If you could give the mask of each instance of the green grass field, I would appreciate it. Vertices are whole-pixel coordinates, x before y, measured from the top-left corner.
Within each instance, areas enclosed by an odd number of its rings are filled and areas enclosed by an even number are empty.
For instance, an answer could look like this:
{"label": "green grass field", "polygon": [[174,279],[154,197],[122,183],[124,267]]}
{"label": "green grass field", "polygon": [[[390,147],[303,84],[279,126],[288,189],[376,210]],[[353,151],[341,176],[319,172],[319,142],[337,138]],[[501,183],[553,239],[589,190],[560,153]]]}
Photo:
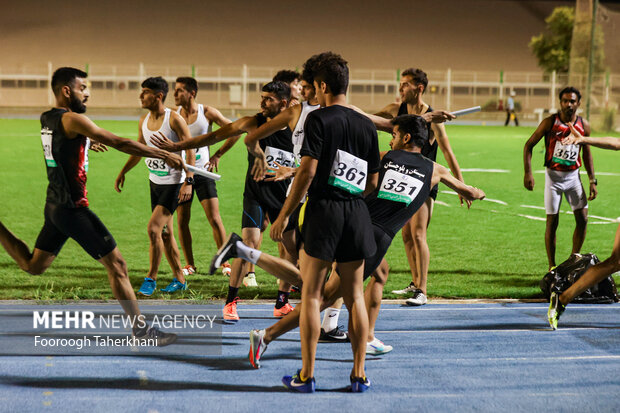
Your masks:
{"label": "green grass field", "polygon": [[[544,242],[544,222],[523,217],[518,214],[544,218],[544,210],[521,206],[543,206],[544,174],[535,172],[536,188],[531,193],[523,188],[522,147],[534,128],[524,127],[515,128],[447,125],[447,129],[452,147],[462,168],[503,169],[508,173],[464,172],[466,182],[484,189],[489,200],[475,203],[470,210],[459,206],[456,195],[444,193],[448,188],[440,186],[439,201],[448,205],[436,204],[428,238],[431,254],[428,294],[432,297],[541,298],[538,282],[547,270]],[[106,153],[91,153],[88,186],[91,206],[113,234],[129,266],[131,282],[137,288],[148,269],[148,243],[146,227],[150,214],[150,207],[147,170],[143,164],[130,171],[122,195],[113,190],[114,180],[128,156],[112,150]],[[32,247],[42,224],[47,181],[39,134],[39,123],[35,120],[0,120],[0,157],[2,161],[3,194],[0,201],[0,221]],[[74,241],[69,240],[50,269],[42,276],[31,276],[21,271],[4,251],[0,249],[0,299],[112,299],[104,267],[91,259]],[[221,275],[204,276],[215,248],[210,227],[199,204],[194,201],[191,226],[194,239],[194,251],[199,274],[189,278],[189,291],[176,297],[203,299],[226,297],[228,278]],[[220,171],[222,179],[218,185],[221,213],[227,231],[240,232],[243,181],[247,164],[245,147],[240,143],[222,159]],[[594,160],[599,183],[599,198],[590,203],[590,215],[616,219],[620,213],[620,174],[618,153],[594,149]],[[602,259],[609,256],[617,223],[591,217],[583,252],[594,252]],[[401,237],[397,235],[387,256],[391,271],[385,297],[396,298],[388,291],[406,286],[411,279]],[[277,289],[276,279],[259,269],[256,275],[260,288],[239,290],[241,299],[273,298]],[[570,253],[574,218],[563,213],[558,232],[557,262],[562,262]],[[125,137],[137,138],[137,121],[100,121],[99,125]],[[165,286],[172,277],[165,258],[160,268],[159,287]],[[543,148],[540,143],[533,154],[534,171],[542,171]],[[275,244],[266,236],[262,249],[271,254],[278,253]],[[386,150],[389,136],[381,135],[381,147]],[[561,211],[568,210],[564,200]],[[153,298],[165,298],[157,292]]]}

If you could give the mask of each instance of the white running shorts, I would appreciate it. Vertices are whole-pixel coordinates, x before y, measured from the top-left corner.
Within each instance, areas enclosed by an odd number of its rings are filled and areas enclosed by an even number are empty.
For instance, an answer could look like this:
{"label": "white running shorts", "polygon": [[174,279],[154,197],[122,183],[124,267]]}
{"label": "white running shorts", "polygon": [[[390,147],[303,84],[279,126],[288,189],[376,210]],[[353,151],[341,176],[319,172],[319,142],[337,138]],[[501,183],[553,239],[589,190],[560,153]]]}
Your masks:
{"label": "white running shorts", "polygon": [[562,198],[562,194],[564,194],[573,211],[587,207],[587,199],[579,174],[579,169],[571,171],[556,171],[546,167],[545,174],[545,181],[544,202],[547,215],[554,215],[559,213]]}

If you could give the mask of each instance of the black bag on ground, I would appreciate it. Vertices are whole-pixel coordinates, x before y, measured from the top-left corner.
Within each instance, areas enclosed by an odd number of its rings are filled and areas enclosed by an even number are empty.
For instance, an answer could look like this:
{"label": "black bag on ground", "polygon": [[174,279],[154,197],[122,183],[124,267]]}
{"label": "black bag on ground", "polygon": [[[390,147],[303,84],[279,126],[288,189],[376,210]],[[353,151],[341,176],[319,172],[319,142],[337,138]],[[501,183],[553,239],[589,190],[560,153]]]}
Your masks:
{"label": "black bag on ground", "polygon": [[[578,280],[588,268],[600,262],[597,256],[591,252],[587,254],[572,254],[571,257],[546,274],[540,282],[540,288],[548,301],[552,292],[562,293]],[[619,301],[616,286],[612,276],[611,275],[598,284],[587,289],[572,301],[574,303],[584,303],[589,304],[593,303],[610,304]]]}

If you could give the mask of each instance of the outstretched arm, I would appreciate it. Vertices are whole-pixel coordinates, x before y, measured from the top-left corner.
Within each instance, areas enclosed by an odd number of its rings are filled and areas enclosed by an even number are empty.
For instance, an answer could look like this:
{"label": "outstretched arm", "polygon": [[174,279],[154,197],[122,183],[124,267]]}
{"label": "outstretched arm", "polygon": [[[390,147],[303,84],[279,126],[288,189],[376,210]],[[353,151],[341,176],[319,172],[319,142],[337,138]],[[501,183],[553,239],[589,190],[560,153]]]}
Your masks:
{"label": "outstretched arm", "polygon": [[469,201],[478,200],[482,200],[486,195],[481,189],[470,186],[452,176],[449,170],[440,164],[434,163],[433,175],[431,182],[431,186],[433,186],[440,182],[454,190],[460,195]]}
{"label": "outstretched arm", "polygon": [[614,150],[620,150],[620,139],[612,137],[597,137],[583,136],[574,128],[573,124],[569,123],[569,126],[571,130],[571,134],[561,142],[564,144],[585,144],[603,149]]}
{"label": "outstretched arm", "polygon": [[[462,182],[464,181],[458,162],[451,148],[446,131],[444,125],[438,124],[432,124],[431,128],[437,140],[439,146],[450,169],[456,178]],[[466,201],[468,209],[471,205],[471,201],[467,200]],[[460,198],[461,205],[463,204],[463,200],[464,199]]]}

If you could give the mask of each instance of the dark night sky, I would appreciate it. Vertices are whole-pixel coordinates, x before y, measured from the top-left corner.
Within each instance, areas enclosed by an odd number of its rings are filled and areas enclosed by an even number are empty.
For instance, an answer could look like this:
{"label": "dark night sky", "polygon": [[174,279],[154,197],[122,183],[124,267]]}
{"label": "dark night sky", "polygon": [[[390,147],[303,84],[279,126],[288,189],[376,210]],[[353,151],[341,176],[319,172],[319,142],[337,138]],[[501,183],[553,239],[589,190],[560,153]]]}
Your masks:
{"label": "dark night sky", "polygon": [[575,2],[490,0],[356,1],[320,0],[308,2],[267,0],[259,1],[159,1],[66,1],[22,1],[7,5],[0,17],[0,51],[3,57],[0,66],[3,70],[23,64],[55,64],[133,64],[137,63],[222,66],[246,64],[254,66],[299,66],[309,55],[326,50],[338,51],[356,68],[389,68],[415,66],[431,69],[508,70],[538,70],[527,45],[531,37],[542,31],[545,17],[556,5],[571,5]]}

